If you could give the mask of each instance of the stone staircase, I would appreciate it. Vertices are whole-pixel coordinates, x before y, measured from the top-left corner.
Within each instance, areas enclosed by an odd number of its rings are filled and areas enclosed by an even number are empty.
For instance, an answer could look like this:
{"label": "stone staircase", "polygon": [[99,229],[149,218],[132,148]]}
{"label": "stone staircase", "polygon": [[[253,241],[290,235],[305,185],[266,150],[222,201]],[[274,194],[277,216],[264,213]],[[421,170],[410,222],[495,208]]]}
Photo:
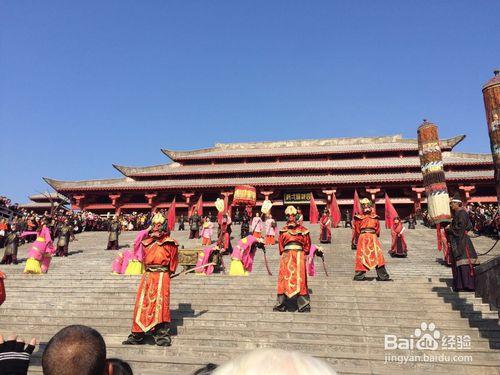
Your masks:
{"label": "stone staircase", "polygon": [[[260,347],[275,347],[306,352],[326,360],[341,373],[370,374],[415,373],[500,374],[500,330],[497,313],[471,293],[453,293],[449,286],[450,271],[435,260],[439,255],[434,249],[434,232],[426,229],[407,231],[410,253],[407,259],[385,258],[393,281],[383,283],[372,280],[361,282],[352,281],[354,252],[349,248],[350,229],[335,229],[333,244],[325,248],[330,277],[326,277],[317,259],[317,276],[310,278],[312,312],[308,314],[273,312],[278,264],[277,246],[269,247],[267,253],[273,276],[267,276],[261,254],[257,254],[255,271],[250,277],[209,276],[190,275],[172,280],[171,299],[173,342],[169,349],[150,346],[124,346],[120,343],[128,336],[139,277],[111,275],[111,262],[117,251],[104,251],[107,233],[85,233],[78,235],[78,241],[71,244],[71,256],[63,259],[55,258],[47,275],[22,275],[23,265],[1,267],[6,274],[7,301],[0,309],[0,332],[4,335],[15,332],[27,339],[33,335],[41,341],[40,348],[35,354],[30,372],[41,373],[40,360],[45,344],[59,329],[71,324],[84,324],[94,327],[105,336],[109,357],[118,357],[127,360],[137,374],[187,374],[209,362],[222,363],[241,353]],[[408,350],[384,350],[384,334],[396,335],[400,338],[409,338],[423,322],[434,323],[441,335],[470,336],[470,349]],[[402,364],[385,361],[387,355],[421,355],[425,354],[463,357],[437,363],[413,362]],[[187,248],[197,245],[197,241],[187,240],[187,232],[175,232],[174,236]],[[122,246],[132,243],[135,233],[123,233],[121,240]],[[388,250],[390,235],[385,230],[382,235],[384,249]],[[490,243],[487,238],[475,239],[484,248]],[[318,227],[312,226],[312,238],[317,239]],[[464,362],[464,356],[471,356],[473,360]],[[21,251],[21,257],[26,254],[25,245]],[[239,235],[236,227],[232,235]]]}

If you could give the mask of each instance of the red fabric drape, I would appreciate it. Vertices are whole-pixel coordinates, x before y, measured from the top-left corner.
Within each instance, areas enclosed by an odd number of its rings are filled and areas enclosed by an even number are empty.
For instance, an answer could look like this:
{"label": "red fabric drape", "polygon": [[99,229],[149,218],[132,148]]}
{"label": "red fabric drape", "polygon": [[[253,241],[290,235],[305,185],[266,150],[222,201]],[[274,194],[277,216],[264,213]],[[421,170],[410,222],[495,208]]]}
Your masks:
{"label": "red fabric drape", "polygon": [[319,216],[319,212],[313,195],[311,192],[310,203],[310,207],[309,220],[311,224],[317,224],[318,222]]}
{"label": "red fabric drape", "polygon": [[355,190],[354,195],[354,200],[353,204],[352,217],[353,217],[358,214],[362,214],[362,210],[357,190]]}
{"label": "red fabric drape", "polygon": [[393,227],[394,220],[398,215],[389,197],[386,192],[385,197],[385,229],[389,229]]}
{"label": "red fabric drape", "polygon": [[171,231],[175,228],[176,216],[176,199],[175,196],[169,208],[167,217],[169,230]]}
{"label": "red fabric drape", "polygon": [[203,199],[201,194],[198,200],[196,205],[197,213],[199,216],[203,216]]}
{"label": "red fabric drape", "polygon": [[332,219],[332,227],[336,228],[341,220],[341,213],[336,198],[335,193],[332,194],[332,199],[330,207],[330,211]]}

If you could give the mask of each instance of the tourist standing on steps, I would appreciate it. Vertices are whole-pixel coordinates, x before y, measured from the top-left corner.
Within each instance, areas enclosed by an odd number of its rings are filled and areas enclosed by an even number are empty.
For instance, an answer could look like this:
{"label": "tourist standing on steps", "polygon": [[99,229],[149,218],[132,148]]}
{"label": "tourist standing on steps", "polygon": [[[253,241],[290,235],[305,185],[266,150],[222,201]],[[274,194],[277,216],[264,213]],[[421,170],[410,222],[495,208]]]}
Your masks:
{"label": "tourist standing on steps", "polygon": [[377,280],[382,281],[387,281],[391,279],[385,268],[385,263],[379,238],[380,234],[380,226],[379,217],[373,211],[373,204],[369,199],[365,198],[360,201],[363,213],[354,215],[354,229],[357,239],[357,248],[355,262],[355,273],[354,280],[361,281],[365,279],[365,273],[370,270],[376,269],[377,275]]}
{"label": "tourist standing on steps", "polygon": [[114,215],[112,221],[110,222],[108,231],[109,233],[108,239],[107,250],[118,250],[119,248],[119,235],[121,230],[120,225],[120,223],[116,215]]}
{"label": "tourist standing on steps", "polygon": [[309,230],[301,225],[297,221],[298,210],[293,206],[288,206],[285,211],[287,218],[287,224],[280,230],[279,239],[280,262],[277,291],[277,302],[273,309],[275,311],[284,312],[287,308],[286,304],[289,299],[297,298],[298,312],[308,312],[311,310],[310,303],[310,298],[308,290],[306,266],[307,266],[306,258],[310,251],[311,246],[311,242]]}
{"label": "tourist standing on steps", "polygon": [[477,254],[468,233],[473,227],[468,214],[462,206],[462,201],[458,195],[451,200],[452,222],[446,229],[449,236],[451,248],[451,263],[453,279],[453,287],[454,291],[475,291],[475,271],[474,267],[479,264]]}
{"label": "tourist standing on steps", "polygon": [[189,219],[189,223],[190,229],[189,239],[198,239],[199,237],[199,232],[201,219],[197,213],[196,210],[191,216]]}
{"label": "tourist standing on steps", "polygon": [[73,226],[69,224],[68,218],[64,218],[62,225],[58,228],[58,235],[57,246],[55,256],[61,256],[68,257],[68,252],[69,242],[75,240],[75,237],[73,231]]}
{"label": "tourist standing on steps", "polygon": [[391,257],[407,257],[407,245],[404,233],[405,229],[403,223],[399,217],[395,217],[394,222],[391,229],[391,235],[392,239],[391,248],[389,251]]}
{"label": "tourist standing on steps", "polygon": [[331,218],[327,209],[325,209],[322,216],[320,220],[320,242],[323,243],[331,243]]}
{"label": "tourist standing on steps", "polygon": [[152,227],[147,238],[143,240],[145,272],[142,276],[136,298],[133,320],[132,332],[122,344],[129,345],[137,345],[146,344],[146,337],[152,337],[157,346],[171,346],[171,341],[169,324],[171,320],[170,315],[170,278],[177,268],[178,262],[178,243],[170,237],[165,218],[160,215],[155,215],[152,221]]}
{"label": "tourist standing on steps", "polygon": [[18,263],[17,258],[19,242],[19,233],[16,224],[12,224],[10,229],[7,233],[5,240],[5,244],[4,242],[5,248],[4,255],[1,261],[1,264],[12,264],[10,263],[16,264]]}

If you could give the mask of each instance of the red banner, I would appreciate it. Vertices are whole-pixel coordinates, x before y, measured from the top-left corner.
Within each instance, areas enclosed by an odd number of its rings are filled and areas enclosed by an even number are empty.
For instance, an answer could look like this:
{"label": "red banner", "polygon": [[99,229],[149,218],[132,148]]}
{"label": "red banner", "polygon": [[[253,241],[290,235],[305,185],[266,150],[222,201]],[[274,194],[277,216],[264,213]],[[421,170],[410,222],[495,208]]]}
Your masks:
{"label": "red banner", "polygon": [[354,195],[354,200],[353,204],[352,217],[353,217],[358,214],[362,214],[362,210],[357,190],[355,190]]}
{"label": "red banner", "polygon": [[398,217],[397,211],[395,209],[389,197],[386,192],[385,197],[385,227],[388,229],[392,228],[394,221],[395,218]]}
{"label": "red banner", "polygon": [[169,230],[171,231],[175,228],[176,216],[176,199],[175,196],[169,208],[167,217]]}
{"label": "red banner", "polygon": [[197,213],[200,217],[203,216],[203,201],[202,194],[201,194],[197,202],[196,207]]}
{"label": "red banner", "polygon": [[337,228],[341,220],[341,212],[336,199],[335,193],[332,194],[332,199],[330,207],[330,211],[332,220],[332,227]]}
{"label": "red banner", "polygon": [[311,192],[310,201],[310,207],[309,220],[311,224],[317,224],[318,222],[319,216],[319,212],[316,204],[314,198],[313,194]]}

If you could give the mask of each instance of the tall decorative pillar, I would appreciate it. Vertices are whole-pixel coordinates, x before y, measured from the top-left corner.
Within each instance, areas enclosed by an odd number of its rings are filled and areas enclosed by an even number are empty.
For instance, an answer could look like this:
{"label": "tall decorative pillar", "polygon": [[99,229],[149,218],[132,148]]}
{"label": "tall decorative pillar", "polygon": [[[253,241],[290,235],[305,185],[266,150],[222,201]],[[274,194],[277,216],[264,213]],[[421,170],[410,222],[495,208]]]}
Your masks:
{"label": "tall decorative pillar", "polygon": [[483,87],[482,89],[490,141],[490,145],[494,164],[495,182],[497,197],[497,203],[500,207],[500,70],[498,69],[494,71],[494,77],[489,80]]}
{"label": "tall decorative pillar", "polygon": [[81,194],[83,195],[74,195],[73,198],[75,203],[74,204],[79,210],[83,210],[84,208],[85,195]]}
{"label": "tall decorative pillar", "polygon": [[191,198],[193,197],[194,193],[190,192],[189,193],[183,192],[182,195],[184,198],[186,202],[188,209],[188,210],[187,214],[189,215],[191,211],[192,207],[192,203]]}
{"label": "tall decorative pillar", "polygon": [[274,192],[275,191],[260,191],[260,195],[261,194],[264,196],[264,200],[269,200],[269,198]]}
{"label": "tall decorative pillar", "polygon": [[155,202],[157,195],[156,193],[152,193],[150,194],[145,194],[145,196],[147,200],[148,205],[150,206],[151,212],[154,212],[156,209],[156,202]]}
{"label": "tall decorative pillar", "polygon": [[119,193],[117,194],[109,194],[109,198],[111,199],[111,203],[112,205],[115,209],[115,213],[116,215],[120,215],[121,213],[121,206],[119,201],[121,197],[121,194]]}

